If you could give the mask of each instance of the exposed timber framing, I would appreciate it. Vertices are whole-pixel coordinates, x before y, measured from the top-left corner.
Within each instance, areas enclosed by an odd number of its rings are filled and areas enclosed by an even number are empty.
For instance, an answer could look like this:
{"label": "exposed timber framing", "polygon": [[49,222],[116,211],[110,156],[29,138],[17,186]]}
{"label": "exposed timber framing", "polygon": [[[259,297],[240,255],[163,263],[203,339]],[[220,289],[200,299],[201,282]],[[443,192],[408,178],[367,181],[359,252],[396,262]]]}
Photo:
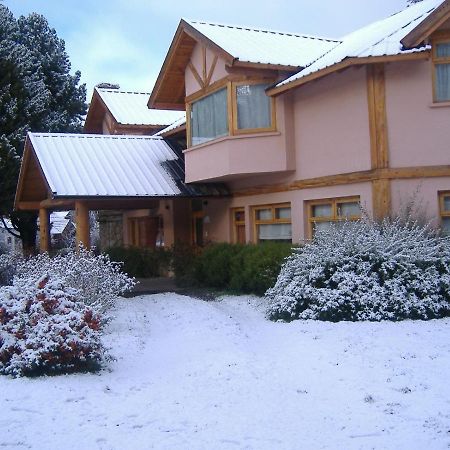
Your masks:
{"label": "exposed timber framing", "polygon": [[40,236],[39,248],[41,253],[49,252],[50,248],[50,217],[49,210],[44,208],[39,208],[39,238]]}

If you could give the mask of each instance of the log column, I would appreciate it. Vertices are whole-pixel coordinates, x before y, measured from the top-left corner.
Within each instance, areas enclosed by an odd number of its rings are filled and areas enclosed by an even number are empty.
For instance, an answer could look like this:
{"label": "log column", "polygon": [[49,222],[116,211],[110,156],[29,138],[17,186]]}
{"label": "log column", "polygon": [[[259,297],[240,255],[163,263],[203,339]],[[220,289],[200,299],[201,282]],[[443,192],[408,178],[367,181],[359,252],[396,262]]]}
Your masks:
{"label": "log column", "polygon": [[50,215],[49,210],[44,208],[39,208],[39,223],[40,245],[40,253],[49,252],[50,248]]}
{"label": "log column", "polygon": [[75,204],[76,231],[76,245],[78,249],[81,243],[85,249],[90,249],[90,239],[89,216],[89,209],[86,203],[81,201],[76,201]]}

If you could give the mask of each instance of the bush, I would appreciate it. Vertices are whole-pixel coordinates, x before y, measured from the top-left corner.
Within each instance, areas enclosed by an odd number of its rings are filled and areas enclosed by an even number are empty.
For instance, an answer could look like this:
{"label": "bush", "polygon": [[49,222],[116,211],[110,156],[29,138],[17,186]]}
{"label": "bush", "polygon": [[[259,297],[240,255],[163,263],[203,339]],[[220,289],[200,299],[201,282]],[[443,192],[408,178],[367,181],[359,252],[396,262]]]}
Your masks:
{"label": "bush", "polygon": [[14,285],[0,288],[0,373],[14,376],[35,375],[98,369],[107,355],[101,341],[101,316],[88,306],[78,301],[76,290],[65,286],[59,279],[46,276],[37,282],[23,279],[14,279]]}
{"label": "bush", "polygon": [[81,248],[77,251],[71,249],[67,254],[51,257],[45,253],[26,259],[19,260],[16,267],[15,281],[36,283],[44,276],[48,274],[53,278],[60,280],[65,287],[76,289],[73,293],[74,298],[99,312],[103,312],[113,306],[117,297],[130,289],[135,285],[135,281],[121,271],[121,265],[111,261],[107,255],[101,254],[97,256],[91,251]]}
{"label": "bush", "polygon": [[171,256],[171,252],[163,248],[153,249],[145,249],[133,247],[126,248],[122,247],[111,247],[106,252],[112,261],[123,263],[122,270],[130,276],[138,278],[144,278],[157,277],[163,275],[169,268]]}
{"label": "bush", "polygon": [[266,295],[270,302],[268,316],[273,320],[315,319],[333,321],[428,319],[443,317],[450,314],[450,238],[443,237],[427,225],[421,225],[411,220],[397,218],[376,223],[367,219],[356,222],[344,222],[317,233],[314,241],[296,250],[283,266],[274,287],[268,290]]}
{"label": "bush", "polygon": [[16,268],[19,261],[23,260],[23,258],[20,254],[16,253],[6,253],[0,255],[0,286],[9,285],[11,284],[14,276],[16,272]]}
{"label": "bush", "polygon": [[172,248],[171,253],[171,268],[174,273],[177,285],[186,286],[192,286],[200,284],[197,280],[199,278],[196,274],[198,265],[199,258],[201,253],[201,249],[183,242],[176,242]]}

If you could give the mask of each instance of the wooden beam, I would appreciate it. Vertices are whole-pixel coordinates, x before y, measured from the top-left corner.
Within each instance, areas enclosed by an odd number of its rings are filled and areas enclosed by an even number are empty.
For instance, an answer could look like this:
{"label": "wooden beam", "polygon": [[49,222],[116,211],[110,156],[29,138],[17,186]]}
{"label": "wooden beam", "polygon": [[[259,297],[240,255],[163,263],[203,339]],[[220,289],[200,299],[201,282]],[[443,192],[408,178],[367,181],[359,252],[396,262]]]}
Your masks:
{"label": "wooden beam", "polygon": [[81,244],[84,248],[89,249],[90,247],[90,239],[89,216],[89,209],[86,203],[82,201],[76,201],[75,204],[76,233],[76,247],[79,248]]}
{"label": "wooden beam", "polygon": [[57,210],[74,209],[75,205],[75,200],[71,199],[47,199],[40,202],[40,208],[48,208],[53,210]]}
{"label": "wooden beam", "polygon": [[389,179],[380,179],[372,181],[372,188],[373,216],[375,220],[381,220],[389,216],[391,212],[391,188]]}
{"label": "wooden beam", "polygon": [[215,55],[205,82],[205,86],[209,86],[212,77],[217,63],[218,61],[218,57],[219,56]]}
{"label": "wooden beam", "polygon": [[14,210],[20,210],[24,211],[27,210],[32,211],[36,211],[40,209],[40,202],[38,201],[20,201],[15,204]]}
{"label": "wooden beam", "polygon": [[50,215],[48,210],[44,208],[39,208],[39,225],[40,247],[40,253],[49,252],[50,248]]}
{"label": "wooden beam", "polygon": [[195,79],[199,85],[202,90],[205,86],[203,81],[197,70],[190,60],[188,63],[188,67],[193,75]]}
{"label": "wooden beam", "polygon": [[206,86],[207,74],[207,66],[206,68],[207,60],[207,56],[206,47],[204,46],[202,46],[202,76],[203,86]]}

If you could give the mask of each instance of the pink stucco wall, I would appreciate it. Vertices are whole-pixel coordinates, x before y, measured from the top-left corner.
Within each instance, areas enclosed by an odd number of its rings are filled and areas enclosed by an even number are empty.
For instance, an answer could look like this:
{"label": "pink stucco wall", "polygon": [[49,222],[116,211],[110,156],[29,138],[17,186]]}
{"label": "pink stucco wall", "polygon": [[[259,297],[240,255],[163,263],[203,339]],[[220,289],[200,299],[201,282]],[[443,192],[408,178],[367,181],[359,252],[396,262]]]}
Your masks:
{"label": "pink stucco wall", "polygon": [[365,170],[370,170],[370,146],[366,81],[366,69],[350,69],[340,73],[334,74],[308,84],[294,91],[294,111],[297,179],[302,179]]}
{"label": "pink stucco wall", "polygon": [[443,107],[432,104],[432,64],[430,60],[421,60],[391,64],[386,65],[386,104],[388,125],[389,157],[391,167],[427,166],[432,165],[450,165],[450,105]]}

